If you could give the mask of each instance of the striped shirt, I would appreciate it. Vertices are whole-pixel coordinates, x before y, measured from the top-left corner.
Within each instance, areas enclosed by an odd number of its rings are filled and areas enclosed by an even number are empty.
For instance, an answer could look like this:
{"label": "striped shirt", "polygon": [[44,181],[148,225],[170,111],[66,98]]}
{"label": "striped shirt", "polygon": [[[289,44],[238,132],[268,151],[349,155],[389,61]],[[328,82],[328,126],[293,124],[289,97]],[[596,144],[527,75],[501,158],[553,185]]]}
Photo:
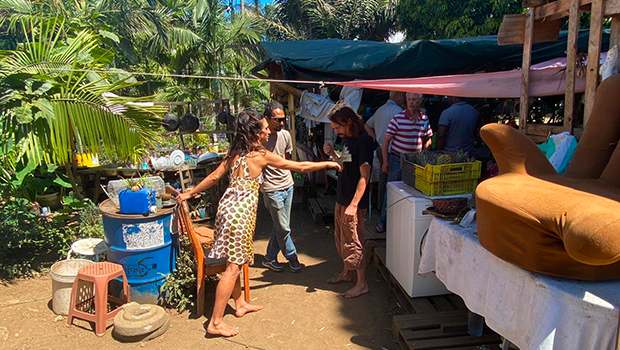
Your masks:
{"label": "striped shirt", "polygon": [[393,136],[390,151],[398,155],[409,153],[413,153],[422,151],[424,146],[424,140],[431,137],[433,134],[428,118],[425,114],[420,111],[420,118],[415,123],[411,120],[409,110],[405,110],[393,116],[390,122],[385,134]]}

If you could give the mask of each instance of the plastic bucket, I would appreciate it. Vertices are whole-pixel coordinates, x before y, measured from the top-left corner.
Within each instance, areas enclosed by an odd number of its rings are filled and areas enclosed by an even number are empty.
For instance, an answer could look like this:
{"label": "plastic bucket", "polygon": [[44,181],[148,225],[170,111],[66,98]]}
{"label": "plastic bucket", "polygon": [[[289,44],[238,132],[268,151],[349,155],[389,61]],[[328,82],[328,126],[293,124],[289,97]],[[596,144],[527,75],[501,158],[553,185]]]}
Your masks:
{"label": "plastic bucket", "polygon": [[52,308],[53,312],[59,315],[68,315],[71,294],[74,281],[80,268],[92,264],[92,261],[83,259],[69,259],[61,261],[55,263],[51,268],[50,274],[52,279]]}

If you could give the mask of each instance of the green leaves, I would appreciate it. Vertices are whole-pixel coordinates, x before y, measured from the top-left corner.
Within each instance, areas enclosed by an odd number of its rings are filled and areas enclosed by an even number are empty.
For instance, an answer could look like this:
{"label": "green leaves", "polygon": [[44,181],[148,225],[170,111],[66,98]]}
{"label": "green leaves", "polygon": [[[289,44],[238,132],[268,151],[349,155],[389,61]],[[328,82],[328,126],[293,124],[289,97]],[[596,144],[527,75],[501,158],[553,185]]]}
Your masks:
{"label": "green leaves", "polygon": [[452,0],[400,0],[396,10],[399,27],[407,32],[408,40],[427,39],[443,39],[495,34],[503,19],[503,14],[519,13],[523,11],[520,0],[472,0],[468,1]]}
{"label": "green leaves", "polygon": [[109,75],[100,71],[106,71],[106,65],[112,62],[112,51],[101,48],[98,37],[88,30],[82,30],[74,36],[68,36],[63,22],[56,19],[24,22],[24,44],[17,50],[12,51],[0,59],[0,85],[12,88],[11,92],[0,99],[0,115],[6,121],[3,125],[2,134],[13,134],[13,144],[24,150],[23,154],[29,163],[41,164],[46,163],[64,164],[72,161],[74,153],[92,152],[105,153],[122,159],[131,157],[137,145],[148,144],[157,138],[157,131],[160,125],[159,115],[164,113],[163,109],[148,102],[150,98],[126,98],[113,93],[139,84],[132,76],[126,73]]}

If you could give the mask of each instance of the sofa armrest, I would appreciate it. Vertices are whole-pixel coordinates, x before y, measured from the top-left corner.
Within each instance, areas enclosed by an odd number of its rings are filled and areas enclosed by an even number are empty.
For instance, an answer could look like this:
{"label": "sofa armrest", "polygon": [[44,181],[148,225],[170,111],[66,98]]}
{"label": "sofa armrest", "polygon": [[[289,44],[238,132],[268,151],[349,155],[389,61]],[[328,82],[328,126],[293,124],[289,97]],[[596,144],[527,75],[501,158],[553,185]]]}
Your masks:
{"label": "sofa armrest", "polygon": [[500,174],[509,173],[516,173],[534,175],[544,175],[557,173],[544,154],[532,140],[520,132],[509,126],[502,124],[487,124],[481,130],[481,136],[491,150],[499,166]]}

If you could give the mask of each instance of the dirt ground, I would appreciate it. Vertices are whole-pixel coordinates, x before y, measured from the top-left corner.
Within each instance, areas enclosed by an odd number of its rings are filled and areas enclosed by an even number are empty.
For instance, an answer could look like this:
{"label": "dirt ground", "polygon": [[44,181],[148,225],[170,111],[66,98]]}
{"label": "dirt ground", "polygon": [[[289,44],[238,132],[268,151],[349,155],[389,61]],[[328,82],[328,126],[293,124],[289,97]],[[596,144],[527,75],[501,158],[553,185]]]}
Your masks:
{"label": "dirt ground", "polygon": [[[261,204],[255,242],[255,265],[250,270],[252,302],[265,306],[260,312],[246,315],[242,318],[235,318],[232,307],[228,308],[225,321],[240,328],[240,335],[229,339],[207,337],[205,330],[208,319],[186,312],[180,314],[170,309],[171,328],[162,336],[146,343],[122,344],[112,338],[110,325],[105,336],[97,338],[88,322],[76,320],[71,328],[65,327],[66,319],[59,320],[51,310],[51,280],[49,275],[0,285],[0,349],[129,349],[138,348],[161,349],[320,349],[397,349],[398,345],[393,341],[391,331],[392,316],[401,312],[395,298],[374,266],[368,267],[368,277],[371,293],[350,301],[338,295],[345,291],[353,284],[329,285],[325,280],[342,267],[333,244],[332,226],[316,225],[306,210],[294,210],[292,214],[292,225],[293,235],[301,261],[306,267],[301,273],[293,274],[288,269],[280,273],[275,273],[260,266],[266,248],[271,227],[271,221]],[[207,291],[208,308],[206,314],[210,316],[214,295],[213,287]]]}

